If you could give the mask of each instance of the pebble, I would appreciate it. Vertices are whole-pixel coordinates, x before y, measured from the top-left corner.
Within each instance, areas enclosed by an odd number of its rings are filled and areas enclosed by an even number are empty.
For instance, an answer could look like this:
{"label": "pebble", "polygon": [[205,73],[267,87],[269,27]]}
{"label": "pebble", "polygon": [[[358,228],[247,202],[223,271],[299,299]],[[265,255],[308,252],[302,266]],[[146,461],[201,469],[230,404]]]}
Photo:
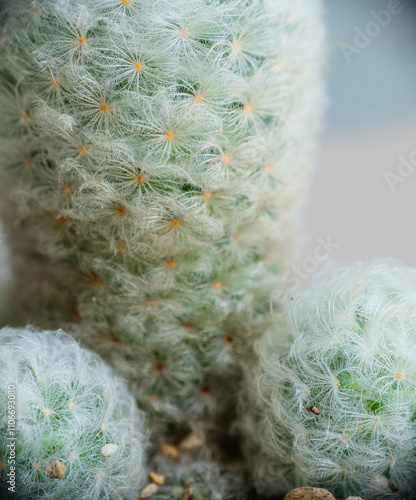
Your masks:
{"label": "pebble", "polygon": [[335,500],[335,498],[328,490],[320,488],[310,487],[301,487],[293,490],[288,493],[284,498],[284,500]]}
{"label": "pebble", "polygon": [[166,443],[161,446],[160,450],[162,454],[168,457],[173,459],[177,459],[179,456],[179,450],[177,447],[167,443]]}
{"label": "pebble", "polygon": [[100,453],[104,456],[109,456],[115,453],[118,449],[118,445],[110,443],[102,447]]}
{"label": "pebble", "polygon": [[61,479],[65,476],[66,466],[58,460],[54,460],[56,461],[52,461],[44,468],[45,475],[51,478],[56,479]]}
{"label": "pebble", "polygon": [[158,474],[155,472],[151,471],[148,475],[151,482],[156,484],[159,485],[163,485],[165,481],[165,477],[162,475]]}
{"label": "pebble", "polygon": [[154,483],[150,483],[142,490],[140,495],[140,499],[146,499],[150,497],[158,491],[159,487],[158,485]]}
{"label": "pebble", "polygon": [[194,433],[190,433],[179,443],[179,447],[183,450],[188,451],[193,451],[198,449],[202,447],[203,443],[203,441]]}

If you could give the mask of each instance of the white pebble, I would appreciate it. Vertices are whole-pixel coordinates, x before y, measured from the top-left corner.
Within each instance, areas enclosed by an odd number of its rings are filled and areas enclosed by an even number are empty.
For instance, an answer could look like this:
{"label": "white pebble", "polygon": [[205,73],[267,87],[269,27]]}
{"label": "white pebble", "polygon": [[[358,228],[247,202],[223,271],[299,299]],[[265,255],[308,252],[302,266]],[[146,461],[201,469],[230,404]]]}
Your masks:
{"label": "white pebble", "polygon": [[118,445],[109,443],[101,448],[101,455],[106,456],[108,456],[114,454],[118,449]]}

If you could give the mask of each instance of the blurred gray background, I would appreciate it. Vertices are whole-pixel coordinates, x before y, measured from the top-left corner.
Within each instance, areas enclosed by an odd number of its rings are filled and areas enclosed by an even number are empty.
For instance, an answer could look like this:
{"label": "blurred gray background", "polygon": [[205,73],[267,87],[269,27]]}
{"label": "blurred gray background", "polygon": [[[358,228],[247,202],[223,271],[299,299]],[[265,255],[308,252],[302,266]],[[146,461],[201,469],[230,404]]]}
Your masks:
{"label": "blurred gray background", "polygon": [[416,265],[416,0],[325,0],[329,36],[327,80],[329,99],[325,130],[321,143],[318,168],[316,172],[304,216],[303,274],[311,274],[316,266],[313,262],[316,249],[322,245],[322,239],[333,242],[327,256],[339,262],[364,261],[379,257],[400,259],[405,264]]}

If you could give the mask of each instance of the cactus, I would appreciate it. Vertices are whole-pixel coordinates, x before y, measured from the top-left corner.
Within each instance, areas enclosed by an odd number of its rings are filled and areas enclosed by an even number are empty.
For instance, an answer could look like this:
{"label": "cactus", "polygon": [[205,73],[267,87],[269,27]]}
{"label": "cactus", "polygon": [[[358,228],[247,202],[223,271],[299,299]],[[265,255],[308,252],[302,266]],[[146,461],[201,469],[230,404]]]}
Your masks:
{"label": "cactus", "polygon": [[0,497],[20,500],[54,498],[69,500],[79,498],[116,500],[121,499],[130,500],[137,497],[144,482],[143,454],[146,447],[147,439],[143,419],[125,385],[103,361],[89,351],[81,347],[70,337],[62,332],[38,331],[31,328],[17,329],[6,327],[0,331]]}
{"label": "cactus", "polygon": [[[246,444],[246,453],[250,458],[257,487],[268,494],[284,493],[297,486],[322,486],[330,490],[339,498],[357,494],[367,499],[404,498],[416,490],[416,447],[416,270],[376,261],[371,264],[331,270],[312,280],[305,288],[294,294],[286,312],[277,317],[275,330],[261,340],[257,346],[261,363],[247,372],[246,414],[242,418],[242,430],[249,438]],[[284,350],[285,339],[281,333],[287,333],[290,341]]]}
{"label": "cactus", "polygon": [[152,448],[147,465],[149,482],[142,491],[143,495],[152,493],[152,500],[174,500],[193,499],[208,500],[245,499],[250,488],[246,484],[244,470],[240,454],[238,458],[229,456],[224,460],[213,460],[215,453],[210,443],[204,442],[203,432],[198,435],[192,432],[181,435],[177,432],[173,435],[159,434],[153,433]]}
{"label": "cactus", "polygon": [[9,4],[3,31],[0,118],[3,183],[2,212],[16,243],[15,255],[25,255],[25,267],[16,265],[17,287],[21,293],[29,266],[35,280],[22,303],[23,318],[47,328],[62,326],[109,361],[129,381],[142,406],[172,419],[194,418],[233,396],[239,379],[240,360],[270,321],[271,298],[294,251],[295,222],[310,172],[321,109],[321,75],[322,33],[318,0],[90,0],[86,1],[20,0]]}
{"label": "cactus", "polygon": [[149,488],[154,489],[155,493],[151,496],[152,500],[176,500],[191,499],[195,498],[201,500],[223,500],[235,498],[242,485],[238,480],[234,481],[230,479],[229,474],[221,474],[220,469],[216,463],[208,460],[192,457],[180,457],[177,461],[159,456],[153,461],[153,465],[163,479],[163,483]]}

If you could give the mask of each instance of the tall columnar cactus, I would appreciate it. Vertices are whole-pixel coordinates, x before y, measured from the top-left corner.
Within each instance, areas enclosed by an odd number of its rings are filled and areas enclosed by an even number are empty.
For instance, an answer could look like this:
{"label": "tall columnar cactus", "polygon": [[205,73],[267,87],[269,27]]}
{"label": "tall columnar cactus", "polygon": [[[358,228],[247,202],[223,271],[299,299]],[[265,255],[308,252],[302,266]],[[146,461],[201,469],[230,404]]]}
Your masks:
{"label": "tall columnar cactus", "polygon": [[104,362],[62,332],[37,331],[30,328],[21,329],[3,328],[0,333],[0,498],[26,499],[55,498],[72,500],[76,498],[113,500],[137,498],[144,483],[143,453],[146,446],[146,435],[143,425],[143,419],[125,385]]}
{"label": "tall columnar cactus", "polygon": [[[293,297],[287,313],[278,319],[275,331],[260,341],[257,347],[261,362],[253,371],[248,371],[247,386],[250,395],[243,420],[244,431],[251,440],[246,446],[253,465],[254,475],[259,488],[270,493],[283,493],[297,486],[323,486],[334,492],[338,498],[359,494],[364,498],[404,498],[416,491],[416,271],[412,269],[380,263],[337,269],[316,279]],[[290,347],[283,356],[281,331],[291,335]]]}
{"label": "tall columnar cactus", "polygon": [[271,292],[279,285],[279,275],[293,254],[294,223],[309,174],[321,107],[321,71],[322,33],[318,0],[66,0],[20,0],[9,3],[2,44],[1,97],[2,211],[17,233],[15,254],[26,255],[26,264],[16,270],[27,279],[28,268],[37,279],[22,307],[31,321],[47,325],[48,319],[73,321],[67,328],[111,362],[135,386],[141,403],[171,416],[196,415],[209,406],[217,393],[234,394],[225,384],[238,376],[238,359],[269,322]]}

